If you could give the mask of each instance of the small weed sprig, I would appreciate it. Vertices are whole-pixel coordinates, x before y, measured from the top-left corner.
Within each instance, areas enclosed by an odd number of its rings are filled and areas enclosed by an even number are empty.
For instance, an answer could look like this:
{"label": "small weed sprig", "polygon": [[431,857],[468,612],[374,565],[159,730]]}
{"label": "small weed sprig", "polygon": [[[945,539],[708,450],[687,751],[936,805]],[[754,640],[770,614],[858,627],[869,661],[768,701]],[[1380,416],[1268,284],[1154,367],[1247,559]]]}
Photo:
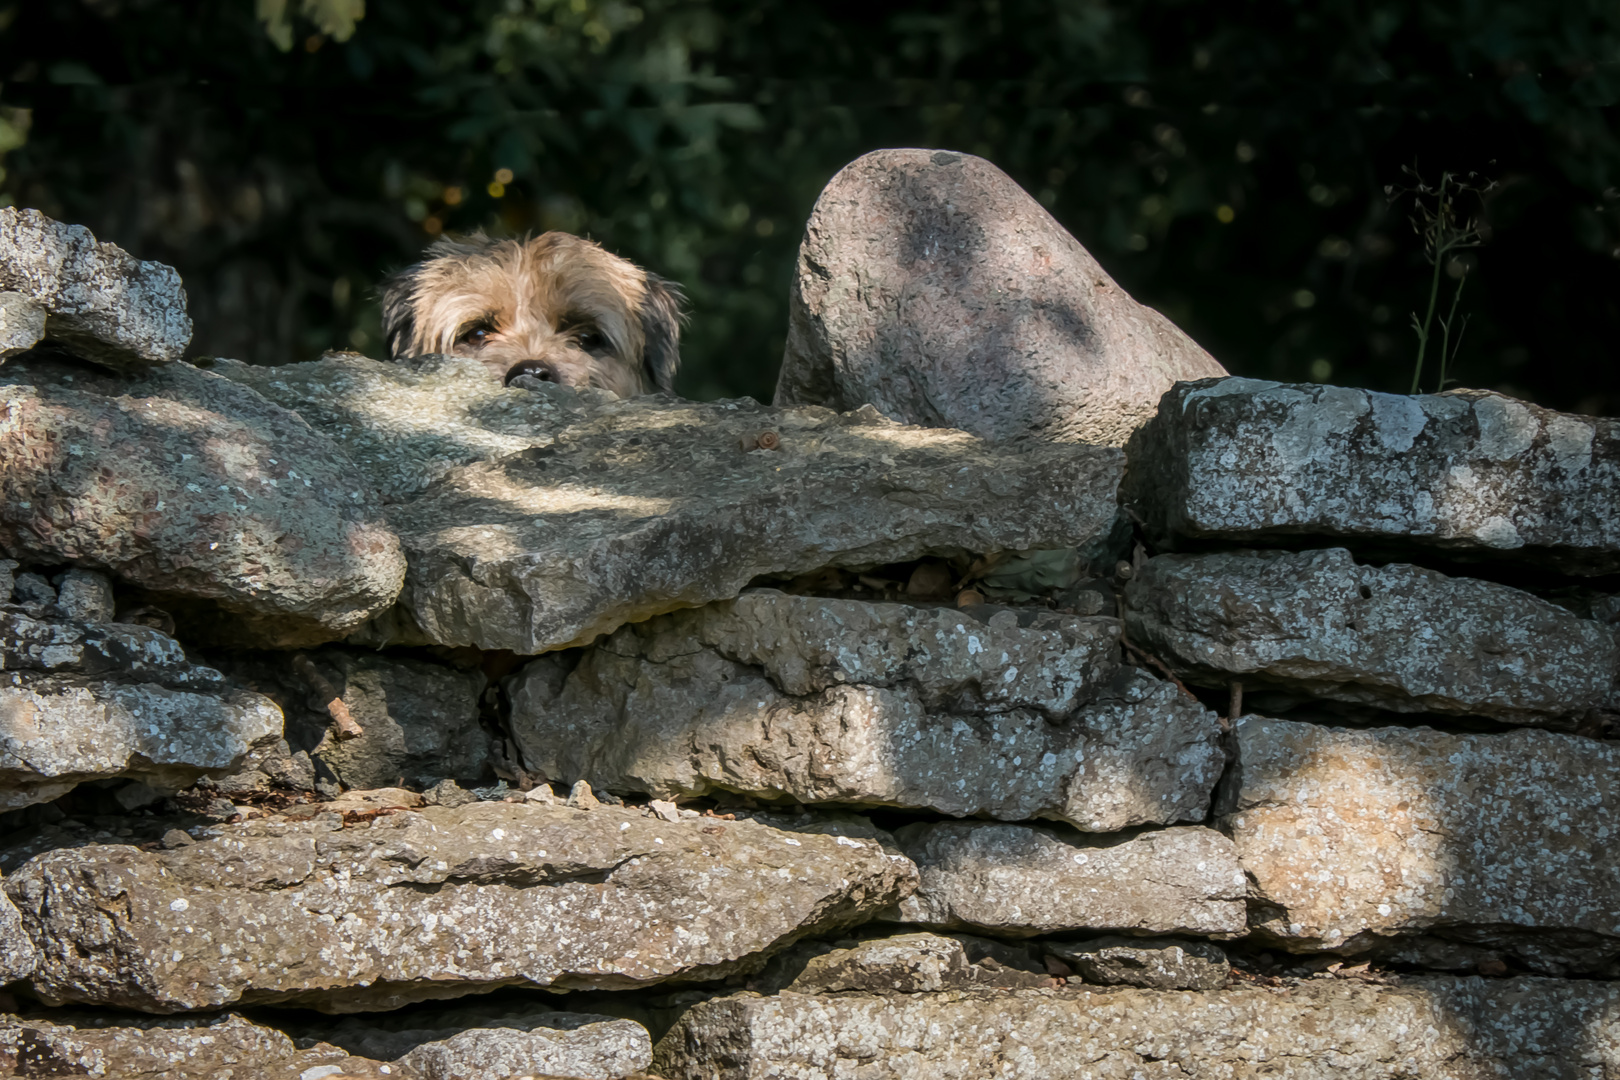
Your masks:
{"label": "small weed sprig", "polygon": [[[1412,179],[1412,187],[1385,186],[1385,193],[1392,205],[1410,195],[1414,211],[1409,221],[1423,239],[1425,258],[1434,266],[1427,310],[1421,320],[1415,311],[1410,315],[1419,345],[1409,394],[1418,394],[1427,347],[1431,339],[1439,299],[1441,272],[1456,251],[1481,246],[1488,237],[1488,228],[1476,214],[1460,219],[1458,202],[1469,197],[1482,209],[1484,196],[1498,184],[1473,172],[1463,175],[1443,172],[1437,185],[1426,184],[1414,168],[1403,166],[1401,171]],[[1438,390],[1444,390],[1449,381],[1446,369],[1454,362],[1467,321],[1466,313],[1460,326],[1456,324],[1458,306],[1470,267],[1463,263],[1447,315],[1438,319],[1441,329]],[[1456,343],[1451,342],[1454,324],[1456,328]]]}

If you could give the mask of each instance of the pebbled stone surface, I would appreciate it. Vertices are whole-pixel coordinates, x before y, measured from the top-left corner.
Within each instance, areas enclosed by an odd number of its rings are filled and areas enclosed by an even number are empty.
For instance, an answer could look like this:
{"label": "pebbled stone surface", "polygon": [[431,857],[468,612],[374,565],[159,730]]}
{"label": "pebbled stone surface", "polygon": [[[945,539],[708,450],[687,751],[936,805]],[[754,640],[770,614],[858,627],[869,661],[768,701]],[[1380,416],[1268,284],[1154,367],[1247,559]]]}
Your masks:
{"label": "pebbled stone surface", "polygon": [[[1102,447],[1041,446],[1019,453],[988,446],[964,433],[901,427],[868,410],[840,416],[825,409],[774,409],[747,400],[701,403],[646,397],[613,402],[568,391],[502,389],[492,385],[475,360],[428,356],[403,366],[343,357],[267,370],[220,363],[215,368],[301,413],[346,448],[387,498],[400,500],[390,515],[407,548],[411,568],[399,610],[375,622],[357,642],[466,645],[531,654],[586,643],[624,623],[735,596],[755,577],[837,566],[861,568],[934,554],[1077,547],[1110,532],[1123,455]],[[780,440],[775,450],[749,449],[767,431]]]}
{"label": "pebbled stone surface", "polygon": [[810,214],[790,295],[789,335],[774,402],[779,405],[813,404],[848,410],[870,403],[885,415],[906,423],[963,429],[992,442],[1047,438],[1117,446],[1154,413],[1161,395],[1177,380],[1225,375],[1223,367],[1161,314],[1134,301],[1045,209],[992,163],[972,155],[921,149],[883,149],[862,156],[831,178]]}
{"label": "pebbled stone surface", "polygon": [[122,776],[139,779],[159,789],[178,790],[204,775],[217,775],[236,767],[255,748],[281,737],[283,713],[267,697],[230,687],[218,671],[189,662],[178,642],[151,627],[50,617],[58,605],[0,605],[0,670],[11,673],[0,685],[0,811],[53,800],[83,782]]}
{"label": "pebbled stone surface", "polygon": [[285,1033],[233,1014],[169,1019],[68,1012],[43,1017],[0,1015],[0,1068],[7,1075],[27,1077],[82,1076],[123,1080],[420,1080],[414,1071],[396,1065],[383,1069],[377,1061],[352,1057],[326,1044],[299,1050]]}
{"label": "pebbled stone surface", "polygon": [[1031,948],[967,935],[947,935],[924,932],[899,934],[856,941],[804,942],[773,959],[763,974],[748,983],[749,989],[809,994],[851,991],[915,993],[975,987],[1046,987],[1053,982]]}
{"label": "pebbled stone surface", "polygon": [[1041,826],[971,822],[914,823],[897,830],[895,839],[920,872],[919,888],[888,915],[896,920],[941,929],[970,929],[1006,937],[1109,930],[1148,934],[1187,933],[1228,937],[1245,931],[1245,880],[1232,841],[1212,829],[1190,826],[1143,832],[1128,838],[1091,838]]}
{"label": "pebbled stone surface", "polygon": [[440,1027],[441,1017],[412,1015],[420,1024],[380,1014],[389,1027],[378,1027],[370,1016],[346,1019],[324,1037],[359,1057],[396,1062],[424,1080],[472,1080],[541,1075],[583,1080],[619,1080],[646,1068],[651,1059],[651,1040],[645,1028],[633,1021],[605,1016],[564,1012],[535,1011]]}
{"label": "pebbled stone surface", "polygon": [[733,995],[697,1004],[655,1048],[653,1070],[663,1075],[721,1080],[817,1080],[845,1076],[869,1080],[983,1080],[1138,1080],[1176,1077],[1311,1080],[1442,1080],[1588,1080],[1620,1073],[1620,986],[1586,981],[1430,977],[1405,979],[1399,988],[1335,980],[1301,982],[1278,992],[1254,988],[1174,993],[1135,989],[971,991],[908,995]]}
{"label": "pebbled stone surface", "polygon": [[1350,954],[1407,947],[1402,938],[1424,934],[1488,947],[1537,971],[1620,974],[1620,867],[1613,858],[1620,800],[1620,747],[1595,740],[1529,729],[1500,734],[1451,735],[1424,728],[1347,729],[1247,716],[1235,726],[1237,761],[1218,810],[1251,882],[1251,926],[1291,951],[1328,950]]}
{"label": "pebbled stone surface", "polygon": [[342,1012],[380,1009],[506,987],[630,989],[678,978],[708,980],[760,965],[772,949],[865,920],[915,887],[915,868],[865,824],[784,830],[746,821],[685,820],[672,824],[623,807],[572,808],[484,801],[461,807],[263,819],[197,832],[198,842],[152,852],[124,845],[91,845],[37,854],[4,881],[41,956],[31,986],[39,997],[160,1012],[213,1009],[237,1003],[284,1003]]}
{"label": "pebbled stone surface", "polygon": [[1521,590],[1408,565],[1359,566],[1345,548],[1303,552],[1243,551],[1195,555],[1162,555],[1148,560],[1124,591],[1127,634],[1190,681],[1219,686],[1238,676],[1247,688],[1277,686],[1308,695],[1399,711],[1481,716],[1509,723],[1570,727],[1607,701],[1620,658],[1613,630]]}
{"label": "pebbled stone surface", "polygon": [[0,291],[0,362],[33,348],[44,336],[47,316],[45,309],[34,302],[30,297],[18,292]]}
{"label": "pebbled stone surface", "polygon": [[334,443],[296,416],[233,383],[187,364],[170,364],[136,379],[123,379],[68,361],[26,358],[0,367],[0,550],[10,557],[48,565],[72,562],[162,595],[177,614],[189,603],[205,600],[213,621],[196,629],[211,641],[278,647],[316,644],[342,636],[394,601],[404,575],[404,558],[367,485]]}
{"label": "pebbled stone surface", "polygon": [[1620,572],[1620,513],[1610,493],[1620,486],[1620,421],[1558,413],[1483,390],[1407,397],[1325,385],[1290,385],[1240,378],[1179,383],[1164,397],[1158,416],[1127,447],[1131,465],[1122,497],[1159,548],[1198,541],[1291,541],[1300,536],[1338,537],[1382,548],[1437,550],[1462,559],[1511,560],[1581,576]]}
{"label": "pebbled stone surface", "polygon": [[192,328],[179,275],[173,268],[156,262],[138,260],[113,244],[100,242],[85,227],[57,222],[32,209],[0,208],[0,291],[18,294],[47,314],[43,334],[71,348],[77,355],[126,372],[178,360],[191,338]]}
{"label": "pebbled stone surface", "polygon": [[31,940],[24,930],[19,914],[3,892],[3,880],[0,880],[0,985],[25,978],[32,973],[37,961],[37,953]]}
{"label": "pebbled stone surface", "polygon": [[1225,985],[1231,973],[1231,966],[1223,950],[1208,941],[1156,939],[1147,940],[1112,936],[1081,942],[1048,942],[1043,944],[1047,953],[1065,962],[1087,983],[1103,985],[1124,985],[1156,990],[1218,990]]}
{"label": "pebbled stone surface", "polygon": [[587,651],[570,673],[549,657],[536,661],[509,683],[513,731],[529,770],[564,785],[587,779],[594,789],[643,791],[663,799],[725,791],[798,802],[925,808],[956,816],[983,814],[1007,820],[1049,818],[1103,833],[1134,825],[1203,819],[1224,761],[1217,717],[1171,685],[1119,666],[1117,620],[1004,610],[983,621],[954,610],[800,597],[759,589],[732,600],[626,627]]}

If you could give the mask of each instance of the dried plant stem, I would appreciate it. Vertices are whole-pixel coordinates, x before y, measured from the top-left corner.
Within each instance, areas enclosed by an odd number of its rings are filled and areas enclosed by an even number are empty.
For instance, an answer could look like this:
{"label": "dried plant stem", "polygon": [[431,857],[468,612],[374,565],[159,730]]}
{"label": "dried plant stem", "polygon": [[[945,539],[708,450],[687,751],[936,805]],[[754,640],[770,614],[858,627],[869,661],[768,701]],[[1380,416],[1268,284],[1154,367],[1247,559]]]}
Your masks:
{"label": "dried plant stem", "polygon": [[1419,325],[1414,314],[1413,322],[1419,341],[1419,345],[1410,393],[1418,394],[1426,348],[1429,338],[1429,329],[1435,310],[1438,294],[1441,264],[1438,257],[1435,263],[1430,297],[1427,311],[1421,325]]}
{"label": "dried plant stem", "polygon": [[1446,371],[1450,360],[1455,358],[1455,349],[1460,347],[1462,333],[1466,326],[1466,316],[1463,327],[1459,329],[1456,348],[1452,348],[1450,335],[1452,324],[1455,319],[1460,296],[1467,279],[1466,271],[1458,282],[1448,315],[1441,323],[1443,331],[1440,359],[1439,379],[1437,390],[1443,392],[1448,382]]}

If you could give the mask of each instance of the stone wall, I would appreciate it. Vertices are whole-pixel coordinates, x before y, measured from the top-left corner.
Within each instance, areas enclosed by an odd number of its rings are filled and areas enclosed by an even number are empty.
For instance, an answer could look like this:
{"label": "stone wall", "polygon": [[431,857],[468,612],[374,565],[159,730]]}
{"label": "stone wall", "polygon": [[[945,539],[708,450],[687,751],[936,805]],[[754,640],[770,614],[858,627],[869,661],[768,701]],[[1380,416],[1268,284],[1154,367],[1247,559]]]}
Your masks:
{"label": "stone wall", "polygon": [[[87,320],[0,367],[0,1069],[18,1076],[511,1078],[1320,1077],[1620,1077],[1620,513],[1614,502],[1615,422],[1551,413],[1480,392],[1411,397],[1227,379],[1175,384],[1124,449],[1065,441],[997,443],[856,411],[500,388],[472,361],[436,356],[394,366],[345,355],[278,369],[173,360],[185,343],[143,346],[115,378],[73,350]],[[136,265],[148,307],[166,279]]]}

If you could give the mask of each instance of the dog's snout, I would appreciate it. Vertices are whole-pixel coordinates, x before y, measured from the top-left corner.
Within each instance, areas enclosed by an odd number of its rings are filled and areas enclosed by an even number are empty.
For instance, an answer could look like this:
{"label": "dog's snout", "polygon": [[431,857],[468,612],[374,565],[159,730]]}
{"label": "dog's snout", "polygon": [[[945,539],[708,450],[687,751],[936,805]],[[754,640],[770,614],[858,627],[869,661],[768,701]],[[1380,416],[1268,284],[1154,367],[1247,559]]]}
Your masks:
{"label": "dog's snout", "polygon": [[543,382],[552,382],[559,383],[563,381],[557,367],[548,361],[536,359],[527,359],[514,364],[504,375],[504,384],[510,386],[514,380],[521,376],[527,375]]}

